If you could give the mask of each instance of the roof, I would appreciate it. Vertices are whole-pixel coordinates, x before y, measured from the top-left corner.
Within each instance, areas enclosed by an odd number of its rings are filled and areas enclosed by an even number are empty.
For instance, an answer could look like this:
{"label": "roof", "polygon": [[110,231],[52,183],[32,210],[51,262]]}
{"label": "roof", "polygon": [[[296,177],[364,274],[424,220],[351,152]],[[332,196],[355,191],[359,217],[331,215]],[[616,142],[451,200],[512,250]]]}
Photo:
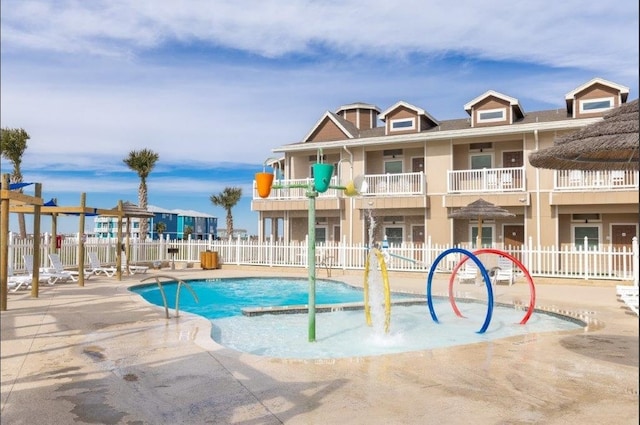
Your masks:
{"label": "roof", "polygon": [[404,107],[411,110],[415,111],[418,115],[422,115],[426,117],[434,123],[434,125],[438,125],[439,121],[432,116],[425,110],[423,109],[408,103],[404,101],[399,101],[392,106],[388,108],[380,114],[380,120],[385,121],[388,114],[400,107]]}
{"label": "roof", "polygon": [[575,95],[595,84],[600,84],[611,87],[620,91],[620,94],[623,95],[623,101],[626,101],[627,96],[629,92],[629,88],[601,78],[597,77],[593,79],[566,94],[564,99],[569,100],[575,98]]}
{"label": "roof", "polygon": [[211,215],[204,213],[192,210],[176,209],[171,210],[152,205],[149,205],[147,210],[153,213],[175,214],[179,216],[198,217],[212,218],[216,218],[216,216]]}
{"label": "roof", "polygon": [[616,108],[607,113],[602,120],[584,127],[579,130],[557,139],[554,146],[532,153],[529,157],[529,161],[534,167],[552,169],[607,170],[638,170],[639,154],[639,116],[638,99]]}

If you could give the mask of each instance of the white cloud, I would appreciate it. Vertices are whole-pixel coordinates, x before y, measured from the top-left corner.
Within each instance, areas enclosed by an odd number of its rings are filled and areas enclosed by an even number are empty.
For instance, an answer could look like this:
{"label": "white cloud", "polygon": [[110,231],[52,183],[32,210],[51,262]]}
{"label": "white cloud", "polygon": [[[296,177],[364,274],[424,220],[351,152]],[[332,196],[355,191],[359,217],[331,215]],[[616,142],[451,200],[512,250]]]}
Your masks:
{"label": "white cloud", "polygon": [[[233,182],[226,176],[210,179],[173,173],[180,168],[210,169],[224,167],[224,162],[261,165],[275,147],[299,141],[325,112],[359,100],[385,109],[401,99],[424,108],[438,119],[464,118],[463,104],[490,89],[518,98],[526,111],[563,107],[563,95],[596,76],[630,87],[632,99],[638,96],[638,2],[629,0],[602,3],[579,0],[518,2],[502,0],[465,0],[456,2],[328,0],[163,1],[145,0],[3,0],[1,17],[1,127],[22,127],[31,135],[22,166],[35,181],[47,182],[44,190],[112,194],[136,200],[138,179],[121,161],[133,149],[149,148],[159,153],[160,161],[149,184],[156,194],[214,193]],[[190,209],[189,205],[163,205],[164,207]],[[69,170],[86,175],[63,174]]]}

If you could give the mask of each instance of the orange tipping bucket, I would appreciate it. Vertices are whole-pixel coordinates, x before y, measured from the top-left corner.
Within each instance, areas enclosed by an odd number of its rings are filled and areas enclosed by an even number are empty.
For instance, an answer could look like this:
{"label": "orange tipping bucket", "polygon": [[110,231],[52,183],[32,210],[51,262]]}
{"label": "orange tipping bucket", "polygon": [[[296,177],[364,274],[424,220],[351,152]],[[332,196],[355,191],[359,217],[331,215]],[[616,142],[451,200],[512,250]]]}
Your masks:
{"label": "orange tipping bucket", "polygon": [[270,194],[274,177],[273,173],[261,172],[255,173],[255,177],[258,193],[261,198],[267,198]]}

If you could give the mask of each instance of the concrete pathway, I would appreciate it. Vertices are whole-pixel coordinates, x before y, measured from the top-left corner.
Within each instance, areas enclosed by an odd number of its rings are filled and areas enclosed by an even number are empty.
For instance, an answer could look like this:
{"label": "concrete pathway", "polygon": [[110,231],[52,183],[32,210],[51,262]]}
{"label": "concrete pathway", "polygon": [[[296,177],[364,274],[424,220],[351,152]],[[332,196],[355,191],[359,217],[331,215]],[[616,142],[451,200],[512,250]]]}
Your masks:
{"label": "concrete pathway", "polygon": [[[533,334],[485,343],[393,355],[330,360],[284,360],[247,355],[219,346],[210,339],[210,321],[182,312],[179,319],[164,319],[164,309],[150,305],[126,288],[139,282],[140,275],[117,281],[113,278],[90,278],[82,288],[71,282],[43,288],[38,298],[31,298],[28,292],[10,293],[7,311],[1,313],[1,420],[3,424],[247,424],[537,424],[639,424],[639,394],[638,318],[616,300],[614,282],[570,282],[536,281],[537,307],[566,312],[590,322],[585,331]],[[222,269],[206,271],[191,269],[161,272],[184,278],[286,275],[305,276],[305,271],[233,267],[224,265]],[[425,294],[426,275],[389,273],[393,289]],[[522,281],[511,287],[497,287],[496,301],[528,304],[529,287]],[[332,278],[361,286],[363,273],[333,272]],[[469,296],[484,288],[470,284],[459,288]],[[439,280],[433,287],[446,291],[446,281]],[[324,270],[317,277],[325,278]]]}

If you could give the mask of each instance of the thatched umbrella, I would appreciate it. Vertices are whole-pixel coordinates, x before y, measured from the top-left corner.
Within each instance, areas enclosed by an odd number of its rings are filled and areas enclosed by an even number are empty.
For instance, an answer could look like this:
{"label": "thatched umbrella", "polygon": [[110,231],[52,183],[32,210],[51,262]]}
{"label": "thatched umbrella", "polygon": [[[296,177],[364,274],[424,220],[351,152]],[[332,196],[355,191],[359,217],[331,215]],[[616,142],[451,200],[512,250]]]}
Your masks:
{"label": "thatched umbrella", "polygon": [[458,209],[449,213],[449,218],[472,219],[478,219],[478,233],[476,246],[480,249],[482,238],[482,223],[483,219],[490,219],[510,217],[514,217],[514,214],[503,208],[497,206],[480,198],[464,207]]}
{"label": "thatched umbrella", "polygon": [[639,114],[638,99],[611,110],[602,120],[555,140],[555,145],[529,155],[529,162],[534,166],[540,168],[564,170],[639,170]]}

